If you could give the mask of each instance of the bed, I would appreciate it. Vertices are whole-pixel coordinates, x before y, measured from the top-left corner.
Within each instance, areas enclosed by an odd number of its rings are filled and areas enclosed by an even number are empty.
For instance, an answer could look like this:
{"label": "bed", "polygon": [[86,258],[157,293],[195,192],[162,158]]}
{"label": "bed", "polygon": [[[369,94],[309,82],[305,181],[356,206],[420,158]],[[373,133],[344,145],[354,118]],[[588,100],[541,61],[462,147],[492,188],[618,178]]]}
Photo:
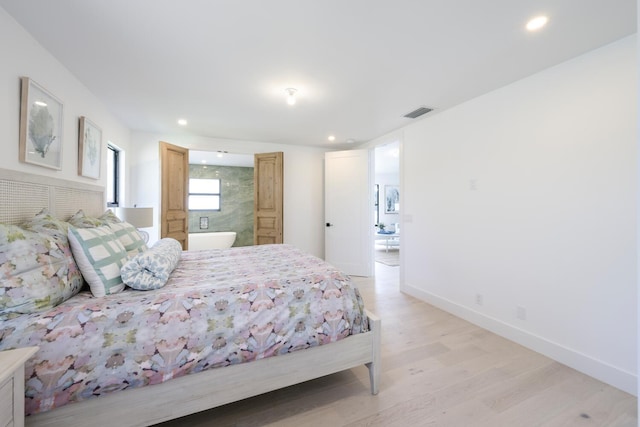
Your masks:
{"label": "bed", "polygon": [[[363,308],[358,292],[348,277],[321,260],[287,245],[266,245],[236,249],[184,252],[163,289],[148,291],[129,290],[97,299],[85,290],[51,309],[4,319],[0,325],[0,349],[39,345],[40,351],[26,364],[26,425],[150,425],[362,365],[368,366],[372,395],[378,392],[380,348],[380,320]],[[97,216],[104,212],[102,187],[0,169],[0,223],[18,224],[37,214],[44,206],[59,218],[67,218],[82,209],[89,215]],[[104,327],[98,338],[83,338],[81,329],[93,329]],[[265,313],[275,306],[282,306],[284,314],[264,319]],[[49,363],[54,353],[75,356]],[[96,376],[85,366],[99,366],[103,376]],[[121,348],[121,342],[134,341],[133,351]],[[60,388],[47,396],[44,383]],[[247,330],[241,333],[240,319],[248,319]],[[152,347],[141,338],[152,334]],[[89,343],[94,341],[96,350],[86,353]]]}

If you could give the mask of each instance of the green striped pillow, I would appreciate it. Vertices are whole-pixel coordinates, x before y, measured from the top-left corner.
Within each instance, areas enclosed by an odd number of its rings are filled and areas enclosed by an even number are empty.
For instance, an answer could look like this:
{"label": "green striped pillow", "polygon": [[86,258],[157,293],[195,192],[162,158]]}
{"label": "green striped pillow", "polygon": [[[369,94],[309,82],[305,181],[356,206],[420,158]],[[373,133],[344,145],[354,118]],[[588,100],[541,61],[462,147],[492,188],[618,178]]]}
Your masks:
{"label": "green striped pillow", "polygon": [[133,225],[126,222],[121,222],[119,223],[112,223],[108,225],[115,234],[124,247],[130,257],[134,256],[147,250],[147,246],[143,238],[138,231]]}
{"label": "green striped pillow", "polygon": [[125,286],[120,275],[120,269],[127,259],[127,251],[109,226],[102,226],[93,228],[81,228],[69,227],[68,237],[74,257],[86,282],[88,281],[92,294],[96,297],[117,293],[123,290]]}

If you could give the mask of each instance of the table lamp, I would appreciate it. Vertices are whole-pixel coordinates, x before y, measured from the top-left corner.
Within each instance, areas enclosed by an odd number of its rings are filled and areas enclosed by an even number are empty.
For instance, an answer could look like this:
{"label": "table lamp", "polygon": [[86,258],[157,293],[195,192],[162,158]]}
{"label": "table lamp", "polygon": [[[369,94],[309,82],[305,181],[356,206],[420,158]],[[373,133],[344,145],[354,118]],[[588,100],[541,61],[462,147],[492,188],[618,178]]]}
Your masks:
{"label": "table lamp", "polygon": [[115,212],[116,216],[122,220],[136,227],[146,243],[148,242],[149,238],[148,232],[139,229],[142,228],[153,227],[153,208],[150,207],[146,208],[140,208],[136,207],[130,208],[124,208],[116,207]]}

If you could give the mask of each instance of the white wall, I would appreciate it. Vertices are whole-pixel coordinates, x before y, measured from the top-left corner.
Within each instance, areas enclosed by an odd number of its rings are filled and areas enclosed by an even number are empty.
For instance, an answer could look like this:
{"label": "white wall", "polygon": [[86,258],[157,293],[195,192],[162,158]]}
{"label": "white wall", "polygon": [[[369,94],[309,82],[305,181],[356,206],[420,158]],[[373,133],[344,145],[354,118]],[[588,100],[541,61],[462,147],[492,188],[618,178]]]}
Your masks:
{"label": "white wall", "polygon": [[[126,149],[129,145],[130,131],[116,120],[93,94],[7,14],[4,9],[0,8],[0,55],[2,62],[0,69],[0,144],[2,151],[0,158],[0,167],[15,170],[94,184],[106,185],[106,142],[111,141]],[[19,162],[19,123],[20,101],[20,80],[22,76],[29,77],[37,82],[63,102],[64,121],[61,171]],[[78,176],[77,171],[78,145],[79,116],[86,116],[103,130],[103,149],[101,177],[98,181]]]}
{"label": "white wall", "polygon": [[284,152],[284,242],[292,244],[319,257],[324,257],[324,189],[323,180],[324,155],[325,149],[259,142],[217,139],[183,135],[162,135],[150,133],[134,132],[132,136],[133,155],[129,157],[129,182],[130,202],[139,206],[153,206],[156,226],[151,233],[150,243],[159,238],[159,204],[160,200],[159,173],[159,140],[194,150],[224,150],[231,153],[246,154],[280,151]]}
{"label": "white wall", "polygon": [[[636,182],[640,182],[640,154],[640,149],[637,149],[636,156]],[[639,221],[636,222],[636,250],[640,256],[640,226],[638,226]],[[636,366],[636,372],[640,372],[640,340],[639,338],[637,343]],[[636,188],[636,213],[640,215],[640,188]],[[637,19],[637,24],[636,28],[640,28],[640,0],[638,0],[636,6]],[[640,268],[638,268],[638,264],[636,264],[636,283],[640,285]],[[638,52],[640,37],[640,33],[636,33],[636,52]],[[637,312],[640,305],[640,292],[637,292],[636,309]],[[636,126],[640,128],[640,118],[637,111],[636,114]],[[636,105],[640,111],[640,97],[636,97]],[[636,324],[640,324],[640,311],[637,314]],[[638,399],[637,406],[637,413],[640,413],[640,399]],[[640,387],[636,380],[636,396],[638,394]],[[636,72],[636,81],[640,80],[640,73]],[[640,141],[637,137],[637,142],[640,143]],[[639,260],[637,256],[635,260]]]}
{"label": "white wall", "polygon": [[[636,39],[634,35],[532,76],[406,127],[403,132],[402,165],[403,169],[402,206],[404,216],[403,243],[404,260],[402,290],[423,299],[631,393],[636,393],[637,309],[636,272],[637,254],[636,241],[637,151],[636,104],[637,84]],[[526,309],[526,320],[517,319],[517,306]],[[483,306],[475,303],[477,293],[483,296]]]}

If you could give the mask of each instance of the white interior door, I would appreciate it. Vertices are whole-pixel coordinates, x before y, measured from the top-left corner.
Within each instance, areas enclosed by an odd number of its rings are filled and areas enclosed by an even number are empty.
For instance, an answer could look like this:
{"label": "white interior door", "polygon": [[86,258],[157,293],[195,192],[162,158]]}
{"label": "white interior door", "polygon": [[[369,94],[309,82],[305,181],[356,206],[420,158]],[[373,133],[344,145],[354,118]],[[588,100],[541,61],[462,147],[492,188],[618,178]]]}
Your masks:
{"label": "white interior door", "polygon": [[349,275],[364,276],[373,276],[373,241],[371,164],[369,150],[350,150],[325,153],[325,259],[330,263]]}

